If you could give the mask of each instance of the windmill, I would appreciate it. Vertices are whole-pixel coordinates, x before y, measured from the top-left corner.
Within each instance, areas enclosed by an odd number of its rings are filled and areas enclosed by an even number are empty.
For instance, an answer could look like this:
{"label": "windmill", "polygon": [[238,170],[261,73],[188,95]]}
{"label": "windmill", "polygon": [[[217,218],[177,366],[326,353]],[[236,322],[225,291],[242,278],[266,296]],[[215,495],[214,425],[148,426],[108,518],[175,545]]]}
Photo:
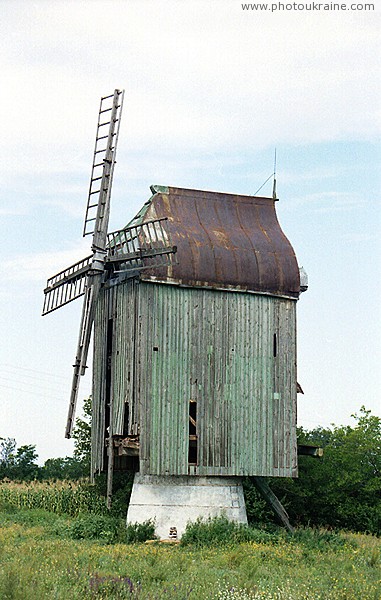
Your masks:
{"label": "windmill", "polygon": [[124,92],[115,89],[114,94],[101,99],[83,235],[92,235],[92,254],[48,279],[43,314],[49,313],[83,295],[84,300],[65,436],[70,437],[73,428],[80,376],[84,375],[92,328],[94,333],[92,409],[91,476],[107,471],[107,502],[111,504],[113,470],[136,472],[126,520],[143,523],[148,517],[156,520],[158,536],[169,539],[185,530],[187,520],[225,512],[231,519],[247,522],[241,477],[252,476],[257,487],[285,525],[290,528],[286,512],[267,486],[266,477],[298,477],[298,453],[317,455],[313,447],[298,448],[296,433],[297,384],[296,365],[296,302],[308,286],[305,272],[299,268],[295,254],[277,219],[275,189],[272,198],[151,185],[152,196],[125,228],[108,233],[110,198]]}
{"label": "windmill", "polygon": [[45,296],[43,311],[45,315],[65,305],[79,297],[84,296],[83,306],[76,354],[65,435],[67,439],[71,437],[75,416],[80,377],[85,374],[88,353],[98,296],[105,277],[120,268],[126,273],[139,269],[166,264],[176,249],[170,246],[164,228],[164,219],[153,219],[150,223],[127,228],[116,232],[108,233],[111,193],[123,104],[124,91],[115,89],[113,94],[101,98],[96,131],[96,135],[89,189],[84,222],[83,237],[92,235],[91,255],[79,261],[48,279],[44,292]]}

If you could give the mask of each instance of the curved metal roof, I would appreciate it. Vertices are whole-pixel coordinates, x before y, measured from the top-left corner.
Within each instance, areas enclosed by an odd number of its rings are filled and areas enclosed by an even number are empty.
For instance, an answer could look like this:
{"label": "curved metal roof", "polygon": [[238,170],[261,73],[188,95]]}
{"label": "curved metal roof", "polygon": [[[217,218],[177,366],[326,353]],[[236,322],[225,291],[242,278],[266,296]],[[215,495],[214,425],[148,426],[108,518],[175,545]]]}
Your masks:
{"label": "curved metal roof", "polygon": [[256,292],[298,298],[300,291],[299,270],[294,250],[280,227],[275,210],[275,200],[271,198],[246,196],[170,187],[152,186],[153,195],[136,218],[141,222],[163,217],[169,218],[166,224],[172,244],[177,246],[177,264],[141,272],[141,279],[167,282],[181,285]]}

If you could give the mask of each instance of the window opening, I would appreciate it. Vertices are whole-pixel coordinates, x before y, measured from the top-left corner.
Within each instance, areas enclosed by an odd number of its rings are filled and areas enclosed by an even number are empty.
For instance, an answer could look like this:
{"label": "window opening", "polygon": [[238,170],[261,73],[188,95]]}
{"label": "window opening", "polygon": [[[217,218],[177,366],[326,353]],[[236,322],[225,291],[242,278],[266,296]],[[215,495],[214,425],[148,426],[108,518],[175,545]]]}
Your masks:
{"label": "window opening", "polygon": [[190,400],[189,405],[189,442],[188,459],[188,463],[193,465],[197,465],[198,444],[197,429],[197,401],[193,400]]}

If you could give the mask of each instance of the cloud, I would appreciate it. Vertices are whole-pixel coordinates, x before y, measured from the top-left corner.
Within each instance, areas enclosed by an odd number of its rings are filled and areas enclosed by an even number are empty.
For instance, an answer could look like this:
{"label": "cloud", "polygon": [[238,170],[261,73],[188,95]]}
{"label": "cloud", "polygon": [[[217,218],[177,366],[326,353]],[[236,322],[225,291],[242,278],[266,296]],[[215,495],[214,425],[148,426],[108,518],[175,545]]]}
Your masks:
{"label": "cloud", "polygon": [[89,243],[87,239],[76,245],[59,251],[41,252],[36,252],[32,254],[20,254],[11,258],[3,260],[2,273],[3,282],[22,282],[27,285],[31,282],[45,282],[47,278],[89,255]]}
{"label": "cloud", "polygon": [[24,205],[7,204],[6,206],[0,207],[0,218],[3,217],[8,217],[21,216],[26,214],[27,210],[26,206]]}
{"label": "cloud", "polygon": [[124,142],[135,151],[153,148],[171,150],[174,155],[184,148],[198,152],[228,150],[286,142],[290,144],[346,139],[374,139],[379,99],[376,70],[378,33],[373,20],[346,15],[291,15],[241,14],[238,1],[193,2],[98,2],[94,0],[80,3],[14,2],[3,5],[2,78],[8,90],[0,99],[1,113],[18,116],[3,123],[3,133],[7,139],[2,168],[12,172],[69,169],[91,154],[99,96],[119,85],[127,87],[122,129]]}

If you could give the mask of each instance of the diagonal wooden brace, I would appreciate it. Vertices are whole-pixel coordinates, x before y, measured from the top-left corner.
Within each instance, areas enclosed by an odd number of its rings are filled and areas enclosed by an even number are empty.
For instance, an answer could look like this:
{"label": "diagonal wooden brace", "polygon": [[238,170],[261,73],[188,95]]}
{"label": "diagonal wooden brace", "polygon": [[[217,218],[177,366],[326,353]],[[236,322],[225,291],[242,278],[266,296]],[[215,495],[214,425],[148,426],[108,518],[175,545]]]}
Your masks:
{"label": "diagonal wooden brace", "polygon": [[269,506],[289,532],[292,533],[294,532],[294,528],[290,525],[289,517],[286,511],[281,503],[277,497],[270,488],[266,478],[258,476],[253,476],[255,477],[251,477],[257,490],[258,490]]}

